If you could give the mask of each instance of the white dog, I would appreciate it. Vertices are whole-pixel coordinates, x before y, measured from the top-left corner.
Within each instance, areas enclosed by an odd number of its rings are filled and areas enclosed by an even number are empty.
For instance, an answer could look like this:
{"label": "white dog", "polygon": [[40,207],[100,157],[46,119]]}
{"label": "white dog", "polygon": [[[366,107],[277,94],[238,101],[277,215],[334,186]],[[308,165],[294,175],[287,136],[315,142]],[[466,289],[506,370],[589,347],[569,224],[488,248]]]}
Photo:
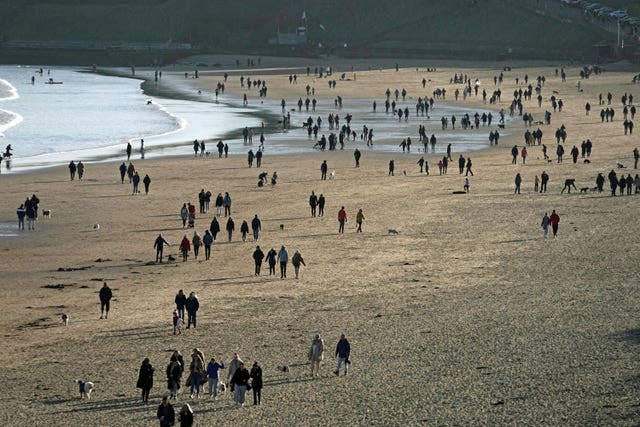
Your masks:
{"label": "white dog", "polygon": [[93,230],[100,230],[100,224],[96,223],[93,226]]}
{"label": "white dog", "polygon": [[88,381],[84,381],[77,379],[75,381],[77,385],[78,383],[79,388],[80,396],[81,399],[85,398],[89,399],[91,398],[91,394],[94,388],[94,383]]}
{"label": "white dog", "polygon": [[329,175],[329,179],[335,179],[336,174],[335,170],[332,170]]}

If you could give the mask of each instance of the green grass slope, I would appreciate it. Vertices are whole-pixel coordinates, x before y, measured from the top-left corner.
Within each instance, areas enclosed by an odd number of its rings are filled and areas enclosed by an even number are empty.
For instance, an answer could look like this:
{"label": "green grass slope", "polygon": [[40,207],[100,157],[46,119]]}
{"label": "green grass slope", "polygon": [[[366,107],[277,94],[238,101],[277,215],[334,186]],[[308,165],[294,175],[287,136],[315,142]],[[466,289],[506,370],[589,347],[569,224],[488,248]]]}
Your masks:
{"label": "green grass slope", "polygon": [[0,38],[5,41],[22,40],[73,41],[104,43],[139,42],[190,42],[201,51],[272,53],[275,49],[266,42],[279,31],[294,31],[301,22],[302,11],[306,11],[309,43],[296,51],[308,53],[343,52],[347,55],[423,55],[464,58],[540,58],[585,59],[594,57],[593,45],[612,36],[583,20],[558,15],[553,10],[541,8],[536,0],[451,0],[447,1],[419,0],[388,1],[368,0],[327,0],[323,1],[265,0],[245,2],[232,2],[220,0],[139,0],[135,2],[120,0],[52,0],[25,2],[20,0],[0,0]]}

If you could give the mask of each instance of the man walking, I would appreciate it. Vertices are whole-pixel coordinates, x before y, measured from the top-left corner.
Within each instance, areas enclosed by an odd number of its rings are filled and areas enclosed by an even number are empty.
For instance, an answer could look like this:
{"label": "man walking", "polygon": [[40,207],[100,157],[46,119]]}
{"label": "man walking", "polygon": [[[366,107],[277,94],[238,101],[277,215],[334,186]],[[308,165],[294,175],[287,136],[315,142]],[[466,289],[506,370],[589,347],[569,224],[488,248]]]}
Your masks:
{"label": "man walking", "polygon": [[253,254],[253,258],[255,263],[255,269],[254,273],[255,277],[260,275],[261,265],[263,260],[265,256],[263,252],[260,247],[261,246],[256,246],[256,248]]}
{"label": "man walking", "polygon": [[167,241],[163,238],[161,234],[159,234],[155,241],[154,246],[156,250],[156,262],[162,263],[163,255],[163,248],[164,244],[169,245]]}
{"label": "man walking", "polygon": [[107,319],[109,314],[110,306],[110,301],[112,298],[112,291],[104,281],[103,286],[100,290],[99,295],[101,306],[101,315],[100,319]]}
{"label": "man walking", "polygon": [[544,239],[547,239],[548,232],[548,228],[550,223],[550,219],[547,213],[545,211],[541,224],[541,226],[543,230],[543,235]]}
{"label": "man walking", "polygon": [[336,376],[339,376],[340,370],[342,365],[344,365],[344,374],[347,375],[349,366],[351,362],[349,361],[350,351],[350,342],[346,339],[345,334],[341,334],[341,335],[336,347],[335,356],[337,360],[336,368],[334,372]]}
{"label": "man walking", "polygon": [[343,205],[338,213],[339,229],[339,233],[342,234],[344,233],[344,227],[345,223],[347,220],[347,215]]}

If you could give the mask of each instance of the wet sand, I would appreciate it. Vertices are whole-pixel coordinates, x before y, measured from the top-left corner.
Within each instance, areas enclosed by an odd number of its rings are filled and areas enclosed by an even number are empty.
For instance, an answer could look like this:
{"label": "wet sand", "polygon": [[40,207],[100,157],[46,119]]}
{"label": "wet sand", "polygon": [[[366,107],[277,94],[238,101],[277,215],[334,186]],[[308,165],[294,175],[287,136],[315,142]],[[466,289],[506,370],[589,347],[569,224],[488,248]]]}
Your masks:
{"label": "wet sand", "polygon": [[[517,119],[499,146],[472,153],[474,169],[470,194],[452,194],[464,185],[454,160],[447,175],[438,176],[434,160],[441,155],[430,155],[431,176],[420,175],[416,162],[422,154],[382,153],[364,150],[360,168],[354,168],[351,145],[344,151],[264,157],[262,169],[247,168],[245,156],[135,160],[136,169],[152,178],[150,194],[132,196],[130,184],[120,184],[116,163],[87,164],[84,181],[70,181],[65,167],[2,177],[0,219],[13,224],[17,205],[34,192],[53,217],[38,220],[37,231],[0,239],[4,262],[0,282],[5,296],[1,321],[7,366],[0,377],[8,390],[0,406],[2,424],[46,425],[156,425],[155,412],[166,383],[164,371],[172,349],[180,349],[187,359],[193,347],[228,363],[234,350],[249,364],[258,359],[264,371],[263,406],[235,409],[228,392],[216,402],[192,400],[184,392],[177,401],[192,403],[199,424],[300,425],[433,425],[442,424],[633,425],[638,423],[638,274],[637,261],[639,195],[610,198],[608,192],[559,194],[565,178],[575,178],[577,187],[593,187],[597,172],[608,173],[618,160],[630,167],[637,138],[623,135],[620,95],[635,91],[629,71],[610,71],[581,82],[581,92],[576,88],[578,68],[567,68],[567,83],[553,76],[554,65],[525,64],[505,74],[501,107],[507,109],[515,86],[514,75],[546,76],[543,107],[527,101],[524,108],[540,121],[554,90],[566,105],[542,131],[551,156],[555,149],[554,130],[564,122],[568,133],[564,164],[543,161],[540,147],[530,147],[526,165],[511,165],[511,146],[522,146],[524,125]],[[221,233],[209,260],[180,262],[177,246],[184,233],[178,212],[184,202],[196,203],[200,188],[231,194],[236,233],[231,243]],[[423,75],[453,95],[449,78],[457,71],[488,82],[504,65],[468,63],[424,74],[412,68],[357,71],[357,82],[337,82],[342,98],[384,99],[378,88],[406,87],[411,97],[420,92]],[[262,220],[261,248],[300,249],[307,263],[299,280],[279,278],[253,275],[253,241],[242,242],[238,230],[243,219],[249,220],[257,213]],[[198,327],[174,337],[171,327],[172,300],[179,288],[199,295]],[[296,99],[303,94],[305,77],[289,86],[286,70],[281,77],[269,76],[269,99]],[[139,364],[146,356],[157,369],[150,404],[142,404],[135,386]],[[350,375],[335,378],[333,354],[340,333],[346,333],[352,348]],[[325,358],[319,378],[311,378],[305,355],[316,331],[325,338]],[[541,215],[554,209],[562,216],[558,239],[542,239]],[[159,232],[173,245],[168,250],[179,262],[155,265],[153,242]],[[98,290],[105,280],[115,293],[109,320],[99,320]],[[615,122],[600,124],[597,94],[614,93]],[[595,143],[589,164],[571,162],[568,151],[587,137]],[[311,218],[307,203],[311,190],[326,195],[325,217]],[[91,401],[79,401],[75,378],[93,381],[97,385]],[[545,169],[551,177],[547,194],[533,193],[533,178]],[[259,170],[279,173],[277,186],[256,187]],[[337,234],[337,210],[344,205],[349,217],[344,235]],[[325,158],[336,178],[321,182],[319,166]],[[196,217],[196,229],[202,235],[214,212]],[[362,234],[355,234],[355,214],[362,207],[365,217]],[[513,178],[518,171],[523,176],[522,195],[513,195]],[[484,107],[480,97],[456,102],[471,109]],[[394,158],[397,176],[387,176],[387,163]],[[57,315],[68,312],[71,324],[62,327]],[[317,89],[324,103],[336,94]],[[197,79],[204,86],[216,84],[214,77]],[[594,107],[588,117],[583,110],[587,99]],[[287,374],[276,369],[284,364],[291,368]],[[242,93],[230,83],[228,93]]]}

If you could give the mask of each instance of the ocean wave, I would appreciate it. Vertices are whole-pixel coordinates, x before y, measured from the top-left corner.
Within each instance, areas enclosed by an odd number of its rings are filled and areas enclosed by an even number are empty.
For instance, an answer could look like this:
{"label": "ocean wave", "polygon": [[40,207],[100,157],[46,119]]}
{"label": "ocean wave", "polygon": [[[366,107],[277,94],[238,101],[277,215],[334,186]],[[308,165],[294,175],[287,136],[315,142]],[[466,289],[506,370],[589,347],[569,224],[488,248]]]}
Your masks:
{"label": "ocean wave", "polygon": [[7,81],[3,79],[0,79],[0,101],[6,101],[16,99],[20,97],[17,89]]}
{"label": "ocean wave", "polygon": [[10,128],[17,125],[23,121],[23,117],[19,114],[6,110],[0,109],[0,136]]}

